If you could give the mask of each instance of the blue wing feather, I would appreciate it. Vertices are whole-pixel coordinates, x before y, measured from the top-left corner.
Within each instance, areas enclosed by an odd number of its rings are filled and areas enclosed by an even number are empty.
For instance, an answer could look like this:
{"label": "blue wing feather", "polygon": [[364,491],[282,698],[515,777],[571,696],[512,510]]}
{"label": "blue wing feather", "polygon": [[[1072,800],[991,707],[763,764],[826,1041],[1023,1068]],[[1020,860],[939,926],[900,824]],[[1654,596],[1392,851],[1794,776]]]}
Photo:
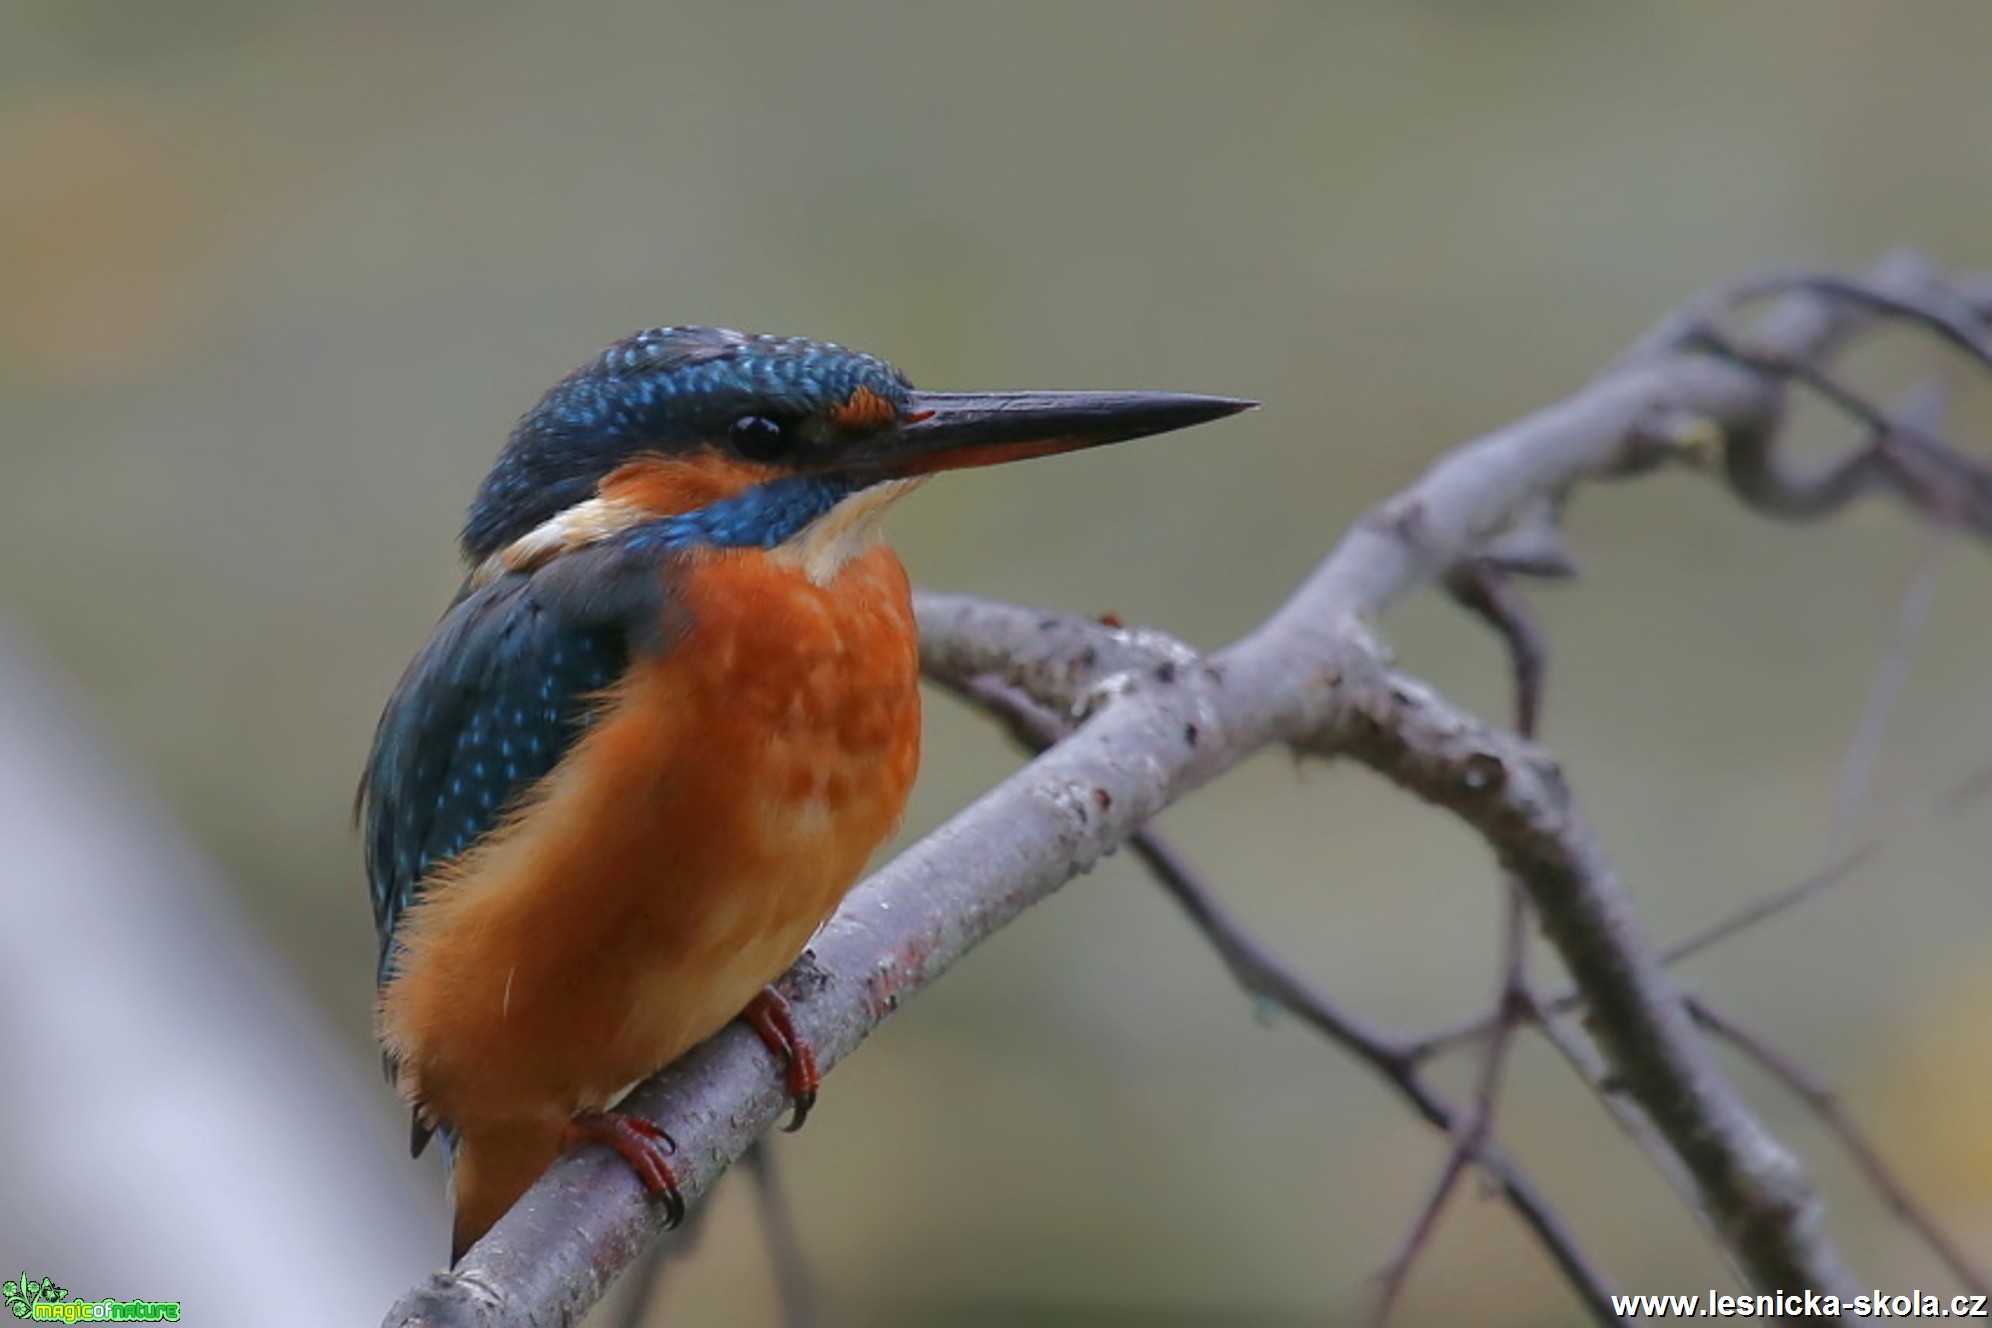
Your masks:
{"label": "blue wing feather", "polygon": [[636,649],[662,648],[668,597],[655,561],[623,546],[569,555],[533,574],[512,574],[459,597],[411,664],[381,718],[361,787],[361,813],[374,916],[380,945],[378,979],[383,986],[393,973],[398,926],[436,868],[469,848],[558,763],[592,721],[592,698],[619,679]]}
{"label": "blue wing feather", "polygon": [[[393,976],[400,924],[437,867],[469,848],[560,761],[593,720],[594,698],[622,675],[634,653],[666,649],[679,628],[654,546],[628,540],[560,558],[538,572],[513,574],[459,596],[405,674],[380,719],[360,788],[359,806],[379,947],[378,982],[383,988]],[[432,1132],[417,1108],[411,1126],[411,1152],[419,1156]]]}

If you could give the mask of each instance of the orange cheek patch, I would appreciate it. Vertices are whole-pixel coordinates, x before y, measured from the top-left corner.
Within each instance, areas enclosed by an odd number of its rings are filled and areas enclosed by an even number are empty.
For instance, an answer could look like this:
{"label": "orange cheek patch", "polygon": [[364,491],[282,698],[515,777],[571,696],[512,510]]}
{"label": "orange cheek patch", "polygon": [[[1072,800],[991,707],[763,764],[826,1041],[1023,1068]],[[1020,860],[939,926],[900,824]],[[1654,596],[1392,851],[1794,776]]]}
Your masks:
{"label": "orange cheek patch", "polygon": [[708,450],[682,456],[643,455],[623,465],[602,480],[597,488],[602,498],[632,506],[657,517],[693,512],[778,477],[781,472],[721,455],[718,451]]}
{"label": "orange cheek patch", "polygon": [[832,411],[830,418],[834,427],[843,432],[866,433],[877,431],[896,421],[898,417],[897,407],[885,397],[869,388],[861,386],[842,404]]}

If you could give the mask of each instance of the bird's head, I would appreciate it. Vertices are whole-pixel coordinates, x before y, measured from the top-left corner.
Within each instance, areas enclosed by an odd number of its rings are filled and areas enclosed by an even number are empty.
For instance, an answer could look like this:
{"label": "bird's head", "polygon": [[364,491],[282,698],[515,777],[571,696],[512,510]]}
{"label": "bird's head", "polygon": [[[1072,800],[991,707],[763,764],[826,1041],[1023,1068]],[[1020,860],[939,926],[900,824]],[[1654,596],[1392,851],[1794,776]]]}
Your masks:
{"label": "bird's head", "polygon": [[692,326],[648,330],[619,342],[557,384],[520,420],[472,504],[461,543],[473,567],[522,548],[526,558],[641,522],[659,526],[662,538],[677,545],[779,549],[872,516],[912,484],[933,473],[1069,451],[1178,429],[1250,408],[1249,400],[1167,393],[1107,392],[934,393],[915,390],[897,368],[875,357],[824,342]]}

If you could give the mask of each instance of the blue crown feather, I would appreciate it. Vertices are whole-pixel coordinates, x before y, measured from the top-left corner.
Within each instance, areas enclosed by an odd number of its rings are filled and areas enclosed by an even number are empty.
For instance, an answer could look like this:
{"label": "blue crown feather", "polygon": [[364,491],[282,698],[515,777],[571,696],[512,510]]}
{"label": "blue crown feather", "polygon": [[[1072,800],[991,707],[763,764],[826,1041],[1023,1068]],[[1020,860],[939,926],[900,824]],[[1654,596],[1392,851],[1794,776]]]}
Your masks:
{"label": "blue crown feather", "polygon": [[[734,422],[747,414],[801,420],[832,410],[863,388],[894,404],[904,400],[911,386],[897,368],[884,360],[831,343],[786,336],[749,335],[721,328],[687,326],[650,329],[618,342],[556,384],[521,418],[475,497],[462,537],[464,554],[474,564],[567,507],[591,497],[599,480],[636,453],[685,451],[723,439]],[[769,496],[770,510],[821,501],[823,494],[804,487]],[[728,530],[754,513],[738,509],[718,522]]]}

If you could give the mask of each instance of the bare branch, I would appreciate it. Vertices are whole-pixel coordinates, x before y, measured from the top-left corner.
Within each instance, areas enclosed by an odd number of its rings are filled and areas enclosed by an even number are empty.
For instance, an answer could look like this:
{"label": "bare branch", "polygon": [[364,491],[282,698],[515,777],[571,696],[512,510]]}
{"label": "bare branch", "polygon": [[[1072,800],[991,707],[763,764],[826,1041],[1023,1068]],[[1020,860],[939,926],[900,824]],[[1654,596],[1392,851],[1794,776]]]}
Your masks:
{"label": "bare branch", "polygon": [[1497,564],[1479,557],[1457,566],[1444,577],[1444,586],[1455,601],[1488,624],[1501,639],[1508,652],[1515,689],[1516,731],[1531,738],[1538,730],[1547,666],[1547,638],[1527,602]]}
{"label": "bare branch", "polygon": [[1751,349],[1706,328],[1691,335],[1688,344],[1765,375],[1802,383],[1848,415],[1866,425],[1873,434],[1870,442],[1838,462],[1805,474],[1781,464],[1772,452],[1752,447],[1731,447],[1726,454],[1731,482],[1750,504],[1780,516],[1813,517],[1829,514],[1870,493],[1886,490],[1896,493],[1941,526],[1970,530],[1984,540],[1992,541],[1992,472],[1922,429],[1872,403],[1829,372],[1804,359]]}
{"label": "bare branch", "polygon": [[[1243,990],[1288,1012],[1373,1069],[1433,1125],[1451,1138],[1449,1173],[1455,1179],[1469,1161],[1479,1163],[1510,1206],[1527,1225],[1599,1324],[1625,1323],[1613,1307],[1608,1284],[1517,1164],[1491,1144],[1492,1102],[1504,1048],[1498,1043],[1488,1052],[1488,1069],[1472,1109],[1461,1115],[1425,1080],[1401,1042],[1337,1007],[1245,927],[1221,902],[1217,893],[1161,833],[1149,827],[1133,835],[1130,846],[1221,957]],[[1065,736],[1069,727],[1018,689],[988,677],[940,680],[942,685],[1003,724],[1017,744],[1035,754]],[[1522,963],[1525,952],[1522,901],[1518,892],[1511,895],[1512,916],[1508,959],[1504,966],[1503,1008],[1513,999],[1519,1020],[1526,1010]],[[1414,1249],[1401,1260],[1407,1272]]]}
{"label": "bare branch", "polygon": [[1416,794],[1455,813],[1479,831],[1530,896],[1546,934],[1589,999],[1590,1026],[1611,1060],[1613,1078],[1639,1106],[1694,1179],[1698,1204],[1711,1216],[1727,1247],[1757,1285],[1851,1290],[1851,1280],[1823,1231],[1823,1213],[1796,1158],[1776,1140],[1712,1063],[1657,952],[1636,919],[1629,898],[1553,764],[1536,748],[1486,727],[1443,704],[1430,690],[1378,670],[1367,677],[1344,673],[1342,690],[1365,720],[1350,737],[1347,752]]}
{"label": "bare branch", "polygon": [[[1698,353],[1673,341],[1647,346],[1561,403],[1444,454],[1415,484],[1369,513],[1273,615],[1242,640],[1206,660],[1165,636],[923,595],[923,666],[941,679],[993,673],[1081,723],[1080,728],[857,888],[785,982],[801,1030],[830,1068],[903,1001],[1019,913],[1138,832],[1157,811],[1272,744],[1357,759],[1474,827],[1528,894],[1545,933],[1585,994],[1612,1078],[1665,1141],[1660,1165],[1679,1163],[1698,1210],[1753,1286],[1851,1290],[1801,1166],[1768,1132],[1714,1062],[1556,766],[1539,747],[1486,726],[1385,665],[1370,625],[1400,598],[1493,549],[1532,509],[1586,479],[1639,474],[1711,433],[1721,436],[1730,485],[1752,507],[1790,517],[1833,511],[1775,453],[1787,386],[1887,308],[1819,289],[1778,301],[1738,357]],[[395,1309],[390,1324],[570,1324],[657,1225],[636,1184],[613,1160],[584,1149],[563,1159],[452,1273],[434,1278]],[[692,1200],[781,1113],[780,1075],[749,1033],[728,1029],[639,1088],[626,1105],[664,1124],[681,1145],[674,1163]],[[1891,426],[1864,464],[1939,521],[1932,493],[1961,493],[1967,522],[1992,505],[1981,469],[1938,440]],[[1927,262],[1905,255],[1883,262],[1861,285],[1889,300],[1927,304],[1938,278]]]}

